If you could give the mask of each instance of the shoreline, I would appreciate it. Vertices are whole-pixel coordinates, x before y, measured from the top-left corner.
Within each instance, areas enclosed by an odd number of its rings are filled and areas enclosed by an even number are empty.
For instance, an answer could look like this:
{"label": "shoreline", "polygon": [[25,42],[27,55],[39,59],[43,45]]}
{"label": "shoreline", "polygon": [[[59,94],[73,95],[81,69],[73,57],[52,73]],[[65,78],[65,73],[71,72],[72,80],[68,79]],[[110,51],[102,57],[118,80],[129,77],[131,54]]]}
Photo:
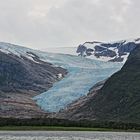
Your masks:
{"label": "shoreline", "polygon": [[2,126],[4,127],[0,127],[0,132],[3,131],[82,131],[97,132],[125,132],[140,133],[140,130],[129,129],[127,130],[120,129],[104,128],[94,128],[78,127],[61,127],[51,126],[53,127],[49,126]]}

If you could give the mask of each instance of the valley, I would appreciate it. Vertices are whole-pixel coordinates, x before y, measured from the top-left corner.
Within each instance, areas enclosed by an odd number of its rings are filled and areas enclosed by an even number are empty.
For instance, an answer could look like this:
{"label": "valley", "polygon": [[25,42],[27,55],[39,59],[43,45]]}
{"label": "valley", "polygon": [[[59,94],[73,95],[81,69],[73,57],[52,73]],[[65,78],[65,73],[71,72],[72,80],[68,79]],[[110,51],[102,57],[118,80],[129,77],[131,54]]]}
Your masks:
{"label": "valley", "polygon": [[[70,54],[71,52],[63,54],[64,53],[51,53],[39,51],[16,45],[0,42],[0,51],[1,55],[0,59],[1,63],[1,70],[0,101],[0,113],[1,117],[12,118],[54,118],[70,120],[84,120],[84,119],[92,121],[97,119],[102,120],[102,117],[107,120],[117,121],[104,115],[105,108],[102,110],[106,104],[106,103],[111,102],[108,108],[112,109],[113,103],[112,101],[104,101],[107,94],[103,95],[98,93],[102,92],[106,92],[103,90],[105,87],[107,82],[112,78],[114,73],[118,73],[122,71],[123,67],[127,64],[132,55],[131,52],[139,47],[137,43],[138,40],[134,40],[134,42],[122,43],[118,45],[111,43],[107,48],[107,52],[104,57],[105,57],[104,61],[101,61],[102,56],[96,57],[96,59],[90,59],[84,56],[78,56]],[[114,61],[109,60],[108,52],[111,49],[119,52],[121,47],[121,57],[126,57],[122,62]],[[125,100],[120,97],[114,94],[113,102],[121,102],[116,99]],[[95,48],[93,56],[98,52]],[[117,79],[109,85],[116,83],[118,79]],[[94,45],[89,47],[96,48],[95,44],[91,44]],[[111,90],[110,96],[115,92]],[[108,92],[112,86],[108,86]],[[119,89],[115,88],[116,94]],[[103,101],[104,106],[102,106],[102,99]],[[135,123],[135,117],[133,122],[131,123]],[[127,59],[129,53],[131,54]],[[100,48],[103,46],[100,44]],[[116,57],[120,54],[118,53]],[[93,108],[93,104],[95,105]],[[122,120],[121,118],[118,120]]]}

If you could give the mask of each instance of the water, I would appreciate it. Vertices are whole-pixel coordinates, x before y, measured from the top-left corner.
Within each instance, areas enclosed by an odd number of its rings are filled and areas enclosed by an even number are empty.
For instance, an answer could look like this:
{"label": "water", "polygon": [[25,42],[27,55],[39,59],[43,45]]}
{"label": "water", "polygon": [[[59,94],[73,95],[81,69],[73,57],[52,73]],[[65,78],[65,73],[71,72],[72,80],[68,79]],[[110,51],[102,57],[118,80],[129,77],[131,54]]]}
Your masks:
{"label": "water", "polygon": [[81,132],[77,131],[73,132],[69,132],[49,131],[40,132],[38,131],[35,132],[35,131],[28,132],[24,131],[25,132],[19,131],[21,132],[0,132],[0,140],[140,140],[140,133],[135,133],[117,132]]}

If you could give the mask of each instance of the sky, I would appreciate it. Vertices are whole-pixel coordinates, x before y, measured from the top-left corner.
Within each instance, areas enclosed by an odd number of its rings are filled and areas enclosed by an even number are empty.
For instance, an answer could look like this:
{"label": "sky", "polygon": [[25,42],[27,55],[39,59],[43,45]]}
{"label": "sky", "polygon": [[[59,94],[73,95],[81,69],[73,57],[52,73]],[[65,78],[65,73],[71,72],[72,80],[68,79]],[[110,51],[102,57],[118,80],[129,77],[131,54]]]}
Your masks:
{"label": "sky", "polygon": [[16,44],[22,45],[36,49],[41,49],[41,50],[54,47],[75,47],[82,43],[86,41],[95,41],[93,40],[102,41],[112,41],[132,38],[136,38],[140,37],[140,27],[139,29],[140,21],[140,0],[0,0],[0,41],[4,42],[8,42]]}

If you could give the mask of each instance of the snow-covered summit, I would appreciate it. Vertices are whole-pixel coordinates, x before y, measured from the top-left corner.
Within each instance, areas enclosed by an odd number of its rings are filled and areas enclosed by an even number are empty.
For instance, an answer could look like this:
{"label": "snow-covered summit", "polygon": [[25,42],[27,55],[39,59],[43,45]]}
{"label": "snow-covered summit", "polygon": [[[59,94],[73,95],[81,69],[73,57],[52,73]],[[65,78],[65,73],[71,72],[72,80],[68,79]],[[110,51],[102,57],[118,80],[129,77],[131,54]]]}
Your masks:
{"label": "snow-covered summit", "polygon": [[88,58],[100,60],[105,61],[120,62],[124,62],[126,61],[129,54],[136,46],[136,45],[140,43],[140,38],[136,39],[122,40],[121,41],[115,42],[109,42],[107,43],[94,41],[92,42],[86,42],[83,44],[78,46],[77,51],[76,51],[79,56],[87,57]]}

